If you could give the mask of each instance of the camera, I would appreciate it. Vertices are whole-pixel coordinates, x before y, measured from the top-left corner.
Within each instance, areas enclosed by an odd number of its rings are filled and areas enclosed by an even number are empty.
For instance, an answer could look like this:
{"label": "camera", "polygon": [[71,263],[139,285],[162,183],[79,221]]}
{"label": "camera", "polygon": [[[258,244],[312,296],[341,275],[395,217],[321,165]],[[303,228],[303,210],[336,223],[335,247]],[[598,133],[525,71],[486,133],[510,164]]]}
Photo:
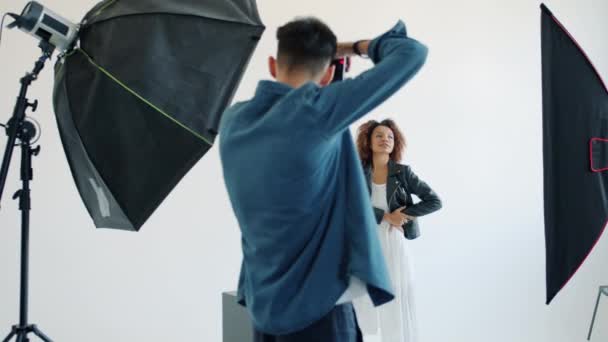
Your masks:
{"label": "camera", "polygon": [[331,65],[335,66],[335,70],[334,77],[332,81],[332,83],[336,82],[341,81],[343,80],[345,75],[350,69],[351,64],[351,60],[350,57],[342,57],[340,58],[334,59],[331,64]]}

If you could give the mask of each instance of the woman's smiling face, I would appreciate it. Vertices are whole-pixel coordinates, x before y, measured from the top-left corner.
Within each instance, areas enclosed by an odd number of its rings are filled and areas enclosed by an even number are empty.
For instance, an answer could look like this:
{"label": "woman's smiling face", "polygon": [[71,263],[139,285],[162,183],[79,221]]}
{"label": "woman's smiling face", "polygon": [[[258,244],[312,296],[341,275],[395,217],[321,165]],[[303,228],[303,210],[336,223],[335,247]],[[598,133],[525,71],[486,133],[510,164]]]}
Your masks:
{"label": "woman's smiling face", "polygon": [[373,153],[375,154],[379,153],[388,154],[392,153],[394,146],[394,135],[392,130],[388,126],[380,125],[374,129],[371,136],[371,148]]}

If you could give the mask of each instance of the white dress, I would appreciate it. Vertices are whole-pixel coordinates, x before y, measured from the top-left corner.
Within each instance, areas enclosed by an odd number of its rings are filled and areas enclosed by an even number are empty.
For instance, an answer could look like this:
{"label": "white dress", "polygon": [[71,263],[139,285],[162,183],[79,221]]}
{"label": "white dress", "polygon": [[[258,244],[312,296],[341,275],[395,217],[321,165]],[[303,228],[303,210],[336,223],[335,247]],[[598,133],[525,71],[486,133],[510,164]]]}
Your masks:
{"label": "white dress", "polygon": [[[413,289],[412,284],[412,270],[409,262],[408,247],[408,242],[401,231],[393,227],[386,221],[382,221],[379,225],[377,231],[386,262],[394,293],[395,299],[379,307],[374,307],[368,295],[353,300],[358,322],[364,337],[364,342],[416,342],[417,338]],[[372,182],[372,202],[373,206],[388,212],[386,189],[386,184],[379,185]]]}

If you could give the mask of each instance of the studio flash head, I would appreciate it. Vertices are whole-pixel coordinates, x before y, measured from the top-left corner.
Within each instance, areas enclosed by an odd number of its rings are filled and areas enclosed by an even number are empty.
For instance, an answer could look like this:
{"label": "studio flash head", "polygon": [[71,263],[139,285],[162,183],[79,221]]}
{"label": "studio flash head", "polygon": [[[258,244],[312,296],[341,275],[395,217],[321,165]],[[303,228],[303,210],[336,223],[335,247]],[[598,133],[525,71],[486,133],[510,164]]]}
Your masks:
{"label": "studio flash head", "polygon": [[62,52],[68,49],[75,40],[78,32],[78,25],[66,19],[35,1],[30,1],[24,8],[20,15],[12,14],[8,14],[16,20],[7,27],[12,28],[16,27],[42,41],[47,42]]}

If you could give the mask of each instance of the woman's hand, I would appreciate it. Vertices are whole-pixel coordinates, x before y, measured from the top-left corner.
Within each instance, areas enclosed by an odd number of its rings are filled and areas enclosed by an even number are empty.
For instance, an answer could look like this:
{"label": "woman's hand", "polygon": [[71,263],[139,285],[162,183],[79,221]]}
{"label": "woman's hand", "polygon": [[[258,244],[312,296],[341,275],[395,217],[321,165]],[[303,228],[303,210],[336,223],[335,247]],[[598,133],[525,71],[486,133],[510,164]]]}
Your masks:
{"label": "woman's hand", "polygon": [[388,222],[392,226],[401,228],[402,225],[408,222],[408,216],[403,213],[402,210],[406,208],[405,207],[401,207],[390,213],[385,213],[383,219]]}

